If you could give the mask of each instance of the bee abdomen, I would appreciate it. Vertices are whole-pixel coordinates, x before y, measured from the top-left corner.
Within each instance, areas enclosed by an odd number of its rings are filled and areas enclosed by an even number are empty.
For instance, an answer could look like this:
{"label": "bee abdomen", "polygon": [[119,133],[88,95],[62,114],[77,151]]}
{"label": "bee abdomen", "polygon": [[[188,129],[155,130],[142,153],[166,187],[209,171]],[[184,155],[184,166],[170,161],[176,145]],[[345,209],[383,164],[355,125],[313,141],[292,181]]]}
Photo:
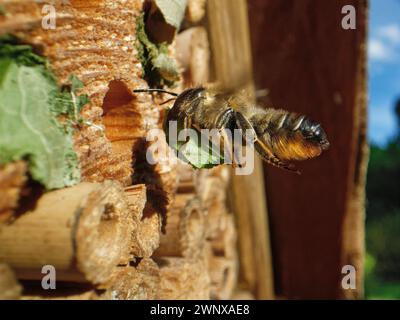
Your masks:
{"label": "bee abdomen", "polygon": [[270,120],[268,126],[267,130],[272,134],[280,132],[285,131],[293,132],[299,129],[305,117],[301,115],[299,115],[295,113],[291,113],[283,111],[273,115]]}

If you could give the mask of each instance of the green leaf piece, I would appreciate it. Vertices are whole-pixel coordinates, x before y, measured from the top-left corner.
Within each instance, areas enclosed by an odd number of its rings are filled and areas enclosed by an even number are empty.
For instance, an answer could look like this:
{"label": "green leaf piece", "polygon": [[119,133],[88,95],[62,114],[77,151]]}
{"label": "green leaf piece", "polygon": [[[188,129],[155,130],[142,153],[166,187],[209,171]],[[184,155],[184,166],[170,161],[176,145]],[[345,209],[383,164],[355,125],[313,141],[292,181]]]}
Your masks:
{"label": "green leaf piece", "polygon": [[[185,162],[189,164],[196,169],[209,169],[224,163],[224,157],[223,153],[213,145],[210,140],[209,144],[202,145],[201,140],[201,134],[198,130],[191,131],[196,133],[197,139],[189,139],[186,141],[180,141],[177,139],[172,139],[169,135],[169,129],[168,124],[166,121],[164,124],[164,129],[169,146],[174,150],[179,158]],[[177,138],[180,132],[184,129],[183,122],[179,121],[177,124]],[[167,116],[164,118],[167,119]]]}
{"label": "green leaf piece", "polygon": [[212,168],[219,165],[223,163],[223,158],[221,154],[216,154],[212,152],[212,145],[204,146],[201,145],[200,135],[199,133],[197,144],[195,140],[190,139],[180,147],[177,150],[181,155],[184,161],[190,164],[193,168],[198,169],[207,169]]}
{"label": "green leaf piece", "polygon": [[[75,108],[79,109],[86,98],[80,98],[78,102],[73,101],[74,93],[59,88],[51,70],[47,68],[47,61],[33,53],[29,46],[0,43],[0,164],[23,159],[27,160],[29,164],[29,170],[33,179],[41,183],[48,189],[55,189],[76,184],[80,179],[80,173],[77,156],[73,149],[72,137],[73,129],[70,121],[65,121],[61,123],[58,119],[60,115],[67,115],[67,119]],[[76,88],[77,83],[71,85]]]}
{"label": "green leaf piece", "polygon": [[168,81],[173,82],[178,80],[179,79],[179,75],[177,67],[175,61],[166,54],[162,53],[154,58],[153,60],[153,64],[154,68],[158,69],[159,72],[162,77]]}
{"label": "green leaf piece", "polygon": [[76,75],[72,74],[69,79],[71,84],[71,91],[75,93],[76,93],[76,91],[84,87],[84,85],[83,83]]}
{"label": "green leaf piece", "polygon": [[174,85],[174,82],[179,81],[179,73],[178,68],[174,60],[168,56],[168,44],[166,43],[156,44],[150,41],[145,30],[144,15],[141,15],[137,20],[136,31],[138,42],[138,56],[144,70],[144,76],[151,87],[162,87],[166,85],[170,87]]}
{"label": "green leaf piece", "polygon": [[185,0],[155,0],[155,3],[161,12],[166,22],[177,29],[179,29],[181,23],[183,19],[185,13],[187,1]]}

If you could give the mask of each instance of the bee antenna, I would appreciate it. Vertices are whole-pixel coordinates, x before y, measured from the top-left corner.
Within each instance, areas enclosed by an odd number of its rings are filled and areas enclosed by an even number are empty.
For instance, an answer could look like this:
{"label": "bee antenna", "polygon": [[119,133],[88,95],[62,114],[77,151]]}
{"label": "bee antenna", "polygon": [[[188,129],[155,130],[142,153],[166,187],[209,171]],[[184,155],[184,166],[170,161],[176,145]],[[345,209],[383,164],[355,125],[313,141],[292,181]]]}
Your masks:
{"label": "bee antenna", "polygon": [[163,105],[175,100],[177,99],[175,98],[171,98],[161,103],[160,105]]}
{"label": "bee antenna", "polygon": [[178,94],[173,92],[162,89],[136,89],[132,91],[136,93],[145,92],[157,92],[164,93],[177,97],[178,95]]}

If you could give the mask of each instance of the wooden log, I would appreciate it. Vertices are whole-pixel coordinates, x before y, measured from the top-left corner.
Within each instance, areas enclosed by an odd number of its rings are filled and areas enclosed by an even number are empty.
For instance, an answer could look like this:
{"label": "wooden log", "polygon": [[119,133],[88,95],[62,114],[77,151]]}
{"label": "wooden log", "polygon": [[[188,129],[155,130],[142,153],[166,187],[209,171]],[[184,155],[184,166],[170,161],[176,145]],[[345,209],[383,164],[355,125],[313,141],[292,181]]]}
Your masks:
{"label": "wooden log", "polygon": [[235,290],[231,298],[233,300],[253,300],[255,299],[252,293],[248,291],[239,289],[238,289],[236,290]]}
{"label": "wooden log", "polygon": [[160,268],[160,285],[157,299],[166,300],[202,300],[210,298],[210,280],[206,265],[203,259],[193,259],[173,257],[165,257],[156,260]]}
{"label": "wooden log", "polygon": [[94,293],[90,299],[105,300],[126,300],[145,299],[145,292],[141,292],[140,288],[141,282],[141,277],[134,267],[121,267],[120,270],[117,270],[115,275],[117,280],[111,284],[109,289],[102,293]]}
{"label": "wooden log", "polygon": [[93,292],[91,299],[102,300],[149,300],[156,299],[160,279],[159,278],[159,269],[157,265],[153,260],[146,258],[141,260],[136,268],[131,266],[120,267],[116,269],[110,284],[107,285],[108,289],[102,292],[101,291]]}
{"label": "wooden log", "polygon": [[70,300],[74,301],[85,300],[94,300],[96,299],[92,299],[93,295],[94,294],[92,290],[86,291],[84,290],[81,292],[76,293],[75,290],[73,290],[75,293],[71,293],[65,292],[61,293],[61,295],[50,295],[52,294],[46,295],[23,295],[20,300]]}
{"label": "wooden log", "polygon": [[203,19],[205,15],[206,9],[206,0],[188,0],[187,7],[186,17],[189,22],[193,23],[197,23]]}
{"label": "wooden log", "polygon": [[136,267],[138,271],[141,275],[143,280],[142,285],[142,290],[144,290],[146,295],[146,299],[156,299],[159,291],[160,276],[160,272],[158,264],[152,259],[148,258],[143,258],[139,263],[137,267]]}
{"label": "wooden log", "polygon": [[160,257],[170,256],[175,257],[185,257],[196,258],[200,256],[205,242],[205,218],[203,209],[198,199],[191,194],[177,194],[171,208],[167,214],[166,233],[161,235],[160,244],[159,248],[155,252],[155,256]]}
{"label": "wooden log", "polygon": [[4,263],[0,263],[0,300],[14,300],[19,299],[22,291],[22,287],[21,286],[18,282],[13,271],[12,270],[8,265]]}
{"label": "wooden log", "polygon": [[[259,158],[255,156],[254,169],[252,175],[242,176],[232,174],[229,193],[231,197],[232,209],[236,216],[239,229],[240,273],[239,279],[243,286],[252,292],[257,299],[273,299],[274,293],[272,262],[270,248],[262,164]],[[213,58],[213,70],[214,80],[224,86],[231,88],[237,86],[246,88],[250,97],[254,96],[254,91],[252,83],[252,62],[248,21],[248,12],[245,0],[209,0],[207,4],[209,32]],[[249,97],[249,103],[254,102]]]}
{"label": "wooden log", "polygon": [[366,184],[369,156],[369,150],[367,128],[368,114],[367,116],[368,96],[367,51],[368,7],[368,3],[364,2],[358,2],[359,10],[359,37],[358,56],[355,83],[354,106],[355,112],[353,134],[352,160],[349,177],[349,187],[347,197],[347,206],[343,223],[343,231],[341,261],[341,266],[350,265],[354,266],[357,271],[356,276],[356,289],[346,290],[340,283],[339,290],[340,290],[339,297],[347,299],[359,299],[364,297],[364,281],[365,245],[365,228]]}
{"label": "wooden log", "polygon": [[216,299],[230,299],[237,285],[238,269],[238,259],[236,245],[236,229],[234,223],[234,217],[228,213],[223,216],[223,228],[215,238],[208,242],[206,252],[207,266],[209,271],[211,284],[211,298]]}
{"label": "wooden log", "polygon": [[179,180],[178,185],[177,192],[180,193],[195,193],[196,189],[196,174],[197,174],[191,166],[185,163],[181,162],[179,162],[177,166],[177,175]]}
{"label": "wooden log", "polygon": [[138,185],[134,185],[124,188],[124,192],[126,199],[127,199],[129,208],[132,213],[133,220],[136,221],[140,221],[143,217],[143,211],[145,207],[147,199],[146,196],[146,186],[143,184],[136,184]]}
{"label": "wooden log", "polygon": [[153,252],[159,247],[161,234],[161,230],[162,224],[161,217],[153,208],[149,203],[145,208],[143,212],[143,217],[138,223],[137,229],[134,233],[133,238],[133,242],[132,253],[134,257],[148,257],[152,256]]}
{"label": "wooden log", "polygon": [[44,265],[52,265],[56,268],[57,280],[74,281],[87,281],[97,284],[103,283],[109,280],[116,265],[128,263],[130,256],[131,239],[133,230],[132,215],[130,211],[121,186],[116,182],[107,181],[101,184],[93,183],[82,183],[73,187],[50,192],[42,196],[36,204],[36,208],[24,214],[11,224],[0,227],[0,261],[6,262],[14,268],[19,278],[24,279],[39,279],[43,277],[41,270]]}
{"label": "wooden log", "polygon": [[136,158],[137,163],[134,174],[132,178],[135,183],[145,183],[147,190],[147,199],[151,207],[149,210],[157,212],[161,216],[162,228],[163,232],[167,219],[166,214],[178,187],[178,177],[176,173],[176,164],[173,158],[169,156],[170,149],[166,141],[165,134],[162,130],[157,130],[157,136],[154,141],[153,136],[141,139],[139,149],[143,150]]}
{"label": "wooden log", "polygon": [[209,267],[210,285],[211,299],[226,300],[231,298],[234,289],[235,289],[237,281],[237,264],[235,260],[224,258],[226,257],[211,256],[209,260]]}
{"label": "wooden log", "polygon": [[41,281],[21,281],[24,289],[20,300],[90,300],[95,293],[93,286],[84,285],[76,283],[61,282],[57,282],[55,290],[50,289],[46,290],[41,287]]}
{"label": "wooden log", "polygon": [[212,249],[215,255],[236,259],[237,255],[237,229],[235,225],[234,218],[233,214],[225,214],[223,217],[222,227],[223,226],[218,235],[211,240]]}
{"label": "wooden log", "polygon": [[0,166],[0,195],[1,193],[0,202],[0,223],[8,221],[12,216],[18,204],[18,201],[21,197],[26,180],[26,163],[22,161],[17,161],[19,162],[15,162]]}
{"label": "wooden log", "polygon": [[145,258],[139,261],[138,266],[119,266],[115,268],[112,277],[108,282],[99,288],[87,287],[80,287],[75,284],[67,283],[62,283],[57,285],[57,290],[43,290],[37,284],[27,284],[25,288],[26,293],[21,298],[25,300],[142,300],[155,299],[157,294],[159,283],[159,270],[158,266],[153,260]]}
{"label": "wooden log", "polygon": [[184,85],[188,87],[192,87],[206,84],[209,80],[210,64],[209,66],[210,58],[210,51],[206,28],[202,27],[192,27],[178,34],[176,41],[177,60],[178,60],[180,66],[183,70]]}
{"label": "wooden log", "polygon": [[147,192],[145,184],[140,184],[125,188],[124,192],[127,199],[129,207],[132,212],[136,213],[133,218],[134,222],[134,228],[132,236],[132,245],[131,252],[134,257],[150,257],[154,251],[159,246],[161,227],[161,217],[152,207],[148,202],[146,206]]}
{"label": "wooden log", "polygon": [[220,177],[214,176],[208,176],[203,178],[203,182],[200,187],[199,194],[205,208],[207,208],[206,213],[206,237],[209,239],[216,237],[220,231],[224,228],[223,224],[224,220],[224,216],[227,212],[226,203],[226,184]]}

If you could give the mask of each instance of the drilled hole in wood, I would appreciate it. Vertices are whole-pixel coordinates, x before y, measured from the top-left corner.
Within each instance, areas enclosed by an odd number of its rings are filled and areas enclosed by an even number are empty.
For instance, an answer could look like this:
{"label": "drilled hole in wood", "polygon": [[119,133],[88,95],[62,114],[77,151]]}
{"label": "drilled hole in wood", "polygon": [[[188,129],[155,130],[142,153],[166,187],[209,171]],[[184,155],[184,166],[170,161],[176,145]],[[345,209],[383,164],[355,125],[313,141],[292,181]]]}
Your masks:
{"label": "drilled hole in wood", "polygon": [[131,177],[133,173],[133,168],[136,158],[135,157],[137,143],[137,139],[145,135],[143,122],[143,118],[138,109],[138,102],[133,95],[124,82],[117,80],[109,82],[109,89],[103,101],[103,123],[105,127],[105,135],[112,145],[112,154],[114,161],[113,166],[113,170],[106,175],[106,178],[118,180],[125,185],[131,184]]}

